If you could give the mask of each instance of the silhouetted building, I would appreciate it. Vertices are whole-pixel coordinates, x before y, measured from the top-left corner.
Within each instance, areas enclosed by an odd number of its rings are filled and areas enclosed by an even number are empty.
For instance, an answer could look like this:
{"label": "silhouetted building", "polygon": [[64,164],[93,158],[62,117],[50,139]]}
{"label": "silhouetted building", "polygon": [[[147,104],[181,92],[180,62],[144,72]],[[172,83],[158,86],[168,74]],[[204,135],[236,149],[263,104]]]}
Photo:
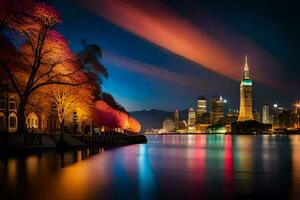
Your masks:
{"label": "silhouetted building", "polygon": [[228,113],[226,114],[228,115],[223,118],[219,120],[219,124],[226,126],[227,125],[231,125],[233,123],[237,121],[238,117],[238,110],[229,109]]}
{"label": "silhouetted building", "polygon": [[234,117],[238,118],[239,114],[239,111],[238,110],[230,109],[229,110],[227,114],[227,117]]}
{"label": "silhouetted building", "polygon": [[211,111],[210,109],[210,123],[213,124],[217,124],[220,119],[224,118],[224,102],[221,96],[220,97],[219,99],[215,98],[211,98],[210,103],[211,104],[210,107]]}
{"label": "silhouetted building", "polygon": [[269,131],[272,127],[272,125],[270,124],[264,124],[254,120],[250,120],[246,121],[239,121],[231,124],[231,132],[234,134],[258,134],[265,133],[269,132]]}
{"label": "silhouetted building", "polygon": [[250,76],[249,69],[247,61],[247,55],[245,58],[245,63],[243,76],[240,85],[240,107],[238,121],[242,121],[253,120],[252,107],[252,81],[250,78]]}
{"label": "silhouetted building", "polygon": [[257,109],[253,109],[252,111],[254,120],[260,122],[261,122],[261,115],[258,111]]}
{"label": "silhouetted building", "polygon": [[273,128],[275,128],[275,129],[280,127],[279,122],[279,115],[283,110],[283,108],[279,106],[277,105],[279,104],[274,104],[272,108],[271,123],[272,121]]}
{"label": "silhouetted building", "polygon": [[297,121],[297,117],[296,113],[295,113],[290,110],[284,110],[278,114],[279,124],[279,128],[284,128],[282,129],[289,128],[296,128]]}
{"label": "silhouetted building", "polygon": [[206,112],[207,113],[203,113],[200,118],[200,119],[197,120],[197,124],[210,124],[210,114]]}

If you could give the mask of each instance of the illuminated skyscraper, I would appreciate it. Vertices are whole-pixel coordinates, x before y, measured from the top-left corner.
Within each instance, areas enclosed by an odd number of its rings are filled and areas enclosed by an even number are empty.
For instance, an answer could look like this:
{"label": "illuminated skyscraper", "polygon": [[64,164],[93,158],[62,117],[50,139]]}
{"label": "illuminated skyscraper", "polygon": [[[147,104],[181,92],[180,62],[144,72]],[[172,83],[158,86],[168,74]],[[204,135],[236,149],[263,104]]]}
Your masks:
{"label": "illuminated skyscraper", "polygon": [[174,118],[175,128],[177,131],[180,127],[180,120],[179,111],[176,109],[174,113]]}
{"label": "illuminated skyscraper", "polygon": [[294,105],[294,112],[296,115],[296,123],[295,127],[298,128],[300,128],[300,100],[298,100]]}
{"label": "illuminated skyscraper", "polygon": [[166,118],[163,122],[163,128],[165,133],[169,133],[174,132],[175,127],[175,123],[174,123],[173,119]]}
{"label": "illuminated skyscraper", "polygon": [[244,71],[240,86],[240,109],[239,114],[238,121],[242,121],[253,120],[252,107],[252,81],[250,78],[249,69],[247,61],[247,55],[245,58],[245,62]]}
{"label": "illuminated skyscraper", "polygon": [[264,104],[262,110],[262,123],[267,124],[271,123],[270,122],[270,109],[268,104]]}
{"label": "illuminated skyscraper", "polygon": [[201,117],[201,115],[207,112],[206,98],[204,97],[199,97],[197,101],[197,107],[196,114],[197,112],[197,117]]}
{"label": "illuminated skyscraper", "polygon": [[275,103],[272,108],[272,111],[271,120],[270,120],[273,125],[272,127],[275,128],[279,128],[279,113],[280,115],[283,111],[284,110],[283,107],[278,106],[278,105],[279,104]]}
{"label": "illuminated skyscraper", "polygon": [[190,108],[188,114],[188,126],[193,126],[195,124],[196,120],[196,114],[193,108]]}

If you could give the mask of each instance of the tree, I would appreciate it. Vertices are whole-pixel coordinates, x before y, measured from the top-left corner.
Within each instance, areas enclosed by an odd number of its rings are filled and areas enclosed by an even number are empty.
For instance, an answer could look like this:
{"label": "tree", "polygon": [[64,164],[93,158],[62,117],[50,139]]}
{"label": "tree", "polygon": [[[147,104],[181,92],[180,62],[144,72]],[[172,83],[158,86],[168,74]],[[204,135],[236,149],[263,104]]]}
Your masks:
{"label": "tree", "polygon": [[77,112],[74,112],[73,115],[73,132],[76,133],[78,128],[78,119]]}
{"label": "tree", "polygon": [[105,101],[101,100],[95,103],[95,111],[94,120],[96,124],[110,130],[113,129],[120,128],[124,130],[126,130],[133,133],[137,133],[141,131],[141,126],[139,122],[135,119],[131,117],[126,113],[115,109],[108,105]]}
{"label": "tree", "polygon": [[0,32],[4,31],[3,30],[8,28],[11,23],[16,22],[21,18],[24,13],[25,15],[24,11],[31,7],[32,7],[32,0],[0,0]]}
{"label": "tree", "polygon": [[126,109],[119,104],[114,98],[111,94],[104,92],[102,93],[101,94],[98,99],[101,100],[105,101],[108,105],[115,109],[125,113],[127,113]]}
{"label": "tree", "polygon": [[60,123],[61,132],[63,135],[64,131],[65,122],[67,121],[71,123],[73,121],[74,113],[75,111],[78,118],[78,122],[83,122],[91,118],[92,114],[92,108],[93,104],[92,97],[92,90],[90,86],[86,83],[75,87],[64,85],[56,85],[48,86],[47,89],[49,93],[48,98],[51,103],[54,107]]}
{"label": "tree", "polygon": [[139,133],[141,129],[141,125],[140,124],[137,120],[132,117],[129,117],[128,120],[128,126],[126,130],[133,133]]}
{"label": "tree", "polygon": [[[28,103],[30,96],[37,90],[43,87],[51,85],[58,85],[77,86],[86,82],[80,74],[81,67],[77,61],[75,56],[68,47],[68,43],[65,39],[59,32],[55,31],[55,25],[61,22],[59,13],[52,7],[44,3],[35,3],[32,8],[20,13],[21,17],[17,21],[11,20],[7,26],[11,30],[13,30],[16,40],[11,43],[15,45],[17,52],[13,55],[12,55],[7,59],[0,59],[0,66],[4,69],[12,84],[19,96],[20,100],[18,107],[18,133],[25,133],[25,109]],[[16,77],[16,71],[22,74],[22,80],[25,84],[20,84],[21,81],[18,75]],[[16,60],[16,58],[22,58],[16,62],[11,62],[13,59]]]}
{"label": "tree", "polygon": [[101,62],[102,54],[102,50],[98,45],[94,44],[88,44],[84,39],[82,42],[82,50],[79,51],[78,56],[80,61],[80,65],[81,65],[85,73],[89,78],[89,84],[94,86],[93,87],[93,95],[95,99],[95,100],[99,98],[99,96],[102,92],[101,87],[102,82],[102,78],[108,78],[108,72]]}

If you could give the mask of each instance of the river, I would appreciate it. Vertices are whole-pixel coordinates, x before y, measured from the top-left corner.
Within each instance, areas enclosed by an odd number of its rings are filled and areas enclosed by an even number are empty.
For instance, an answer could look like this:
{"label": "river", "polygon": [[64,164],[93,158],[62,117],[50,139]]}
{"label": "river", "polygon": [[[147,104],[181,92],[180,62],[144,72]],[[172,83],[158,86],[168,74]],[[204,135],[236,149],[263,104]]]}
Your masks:
{"label": "river", "polygon": [[63,153],[52,151],[14,153],[0,152],[0,191],[1,199],[47,199],[51,200],[66,199],[208,199],[295,199],[300,198],[300,136],[296,135],[259,136],[203,135],[157,135],[147,136],[149,144],[139,144],[110,149],[81,149]]}

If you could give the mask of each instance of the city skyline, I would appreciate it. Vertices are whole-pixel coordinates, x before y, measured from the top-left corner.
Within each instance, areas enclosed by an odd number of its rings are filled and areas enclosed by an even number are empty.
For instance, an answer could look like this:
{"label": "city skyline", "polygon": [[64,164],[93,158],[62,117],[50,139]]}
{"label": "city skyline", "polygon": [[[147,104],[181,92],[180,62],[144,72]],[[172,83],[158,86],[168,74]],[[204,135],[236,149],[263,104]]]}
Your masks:
{"label": "city skyline", "polygon": [[220,1],[202,0],[11,0],[0,0],[0,191],[2,199],[52,199],[126,199],[299,199],[300,191],[300,98],[299,94],[300,84],[300,32],[298,7],[287,1],[256,0],[248,1],[226,0]]}
{"label": "city skyline", "polygon": [[[64,23],[59,27],[70,41],[72,49],[78,49],[79,43],[78,39],[88,39],[100,45],[104,51],[103,61],[111,76],[104,81],[103,89],[112,93],[118,102],[125,106],[128,111],[148,109],[155,109],[172,111],[176,109],[183,109],[191,107],[200,94],[209,97],[222,95],[227,99],[232,108],[239,109],[239,94],[236,90],[239,86],[239,75],[242,70],[244,54],[248,54],[250,64],[253,68],[253,77],[255,82],[253,95],[256,99],[254,107],[259,108],[264,104],[271,104],[278,103],[286,108],[300,97],[293,91],[299,87],[298,66],[299,62],[296,58],[297,48],[294,44],[297,37],[285,37],[283,48],[279,36],[291,33],[290,24],[278,23],[282,21],[287,22],[292,19],[290,15],[280,18],[275,18],[274,22],[266,20],[256,25],[252,23],[252,9],[259,8],[254,19],[273,16],[279,8],[275,6],[264,14],[261,10],[264,6],[255,2],[249,3],[236,2],[225,5],[229,9],[217,14],[217,11],[225,4],[213,5],[205,0],[198,14],[194,11],[200,7],[197,3],[193,3],[195,9],[183,3],[154,1],[155,3],[141,5],[137,2],[128,4],[128,9],[131,9],[129,17],[139,11],[146,15],[149,10],[160,14],[165,9],[169,11],[165,18],[175,16],[182,20],[187,19],[193,24],[197,26],[196,33],[209,33],[211,40],[201,37],[194,38],[199,42],[210,41],[216,45],[216,49],[221,50],[221,46],[226,45],[225,51],[215,55],[208,52],[207,61],[202,58],[203,51],[198,51],[194,58],[184,53],[179,53],[170,46],[160,46],[159,41],[154,41],[145,33],[139,33],[123,25],[121,21],[115,21],[112,15],[99,14],[96,10],[91,9],[92,3],[88,5],[82,1],[73,2],[69,1],[48,1],[60,10],[64,10],[63,17]],[[123,2],[112,5],[104,1],[99,1],[99,5],[103,6],[113,13],[112,6],[118,7]],[[90,25],[85,24],[86,19],[90,21],[93,26],[93,31],[89,32]],[[184,31],[174,30],[174,34],[186,35]],[[210,63],[214,60],[222,60],[221,64]],[[237,6],[241,11],[233,11],[233,6]],[[248,17],[240,16],[240,12],[246,13]],[[71,15],[76,9],[78,16]],[[287,28],[276,29],[276,26],[282,26]],[[267,37],[261,33],[266,33],[271,37]],[[160,31],[158,27],[154,26],[155,30]],[[238,20],[233,16],[239,16]],[[81,37],[86,34],[86,38]],[[134,23],[128,19],[130,23]]]}

